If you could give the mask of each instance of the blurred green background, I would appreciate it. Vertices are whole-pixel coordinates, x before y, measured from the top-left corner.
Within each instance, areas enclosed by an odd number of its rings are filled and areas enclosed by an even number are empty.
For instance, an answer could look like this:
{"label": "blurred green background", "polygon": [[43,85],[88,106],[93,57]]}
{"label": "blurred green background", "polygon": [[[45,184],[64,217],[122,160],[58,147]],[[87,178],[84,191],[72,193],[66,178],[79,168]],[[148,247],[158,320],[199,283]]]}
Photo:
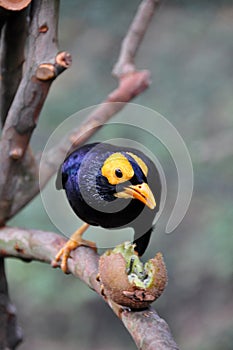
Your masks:
{"label": "blurred green background", "polygon": [[[152,74],[153,84],[144,94],[136,98],[134,102],[153,108],[170,120],[183,137],[188,147],[193,161],[195,181],[194,193],[188,213],[177,229],[170,235],[163,234],[154,236],[145,258],[151,257],[155,251],[162,251],[168,268],[169,282],[165,293],[154,305],[159,314],[169,323],[176,341],[182,349],[195,350],[233,350],[233,237],[232,233],[233,215],[232,197],[233,193],[233,117],[233,1],[177,1],[166,0],[162,5],[152,22],[137,56],[137,67],[149,69]],[[33,262],[29,264],[14,260],[8,260],[7,267],[11,297],[17,306],[19,321],[24,330],[25,340],[20,349],[25,350],[38,349],[57,350],[63,349],[102,350],[136,349],[134,344],[125,329],[100,298],[80,281],[42,264]],[[73,66],[55,81],[43,109],[38,127],[33,137],[34,149],[42,149],[53,130],[67,117],[81,109],[101,102],[116,85],[116,81],[111,77],[111,69],[117,58],[121,41],[133,17],[139,1],[107,0],[85,0],[63,2],[61,4],[59,32],[61,49],[69,51],[73,58]],[[58,231],[52,226],[39,196],[13,220],[11,224],[40,229]]]}

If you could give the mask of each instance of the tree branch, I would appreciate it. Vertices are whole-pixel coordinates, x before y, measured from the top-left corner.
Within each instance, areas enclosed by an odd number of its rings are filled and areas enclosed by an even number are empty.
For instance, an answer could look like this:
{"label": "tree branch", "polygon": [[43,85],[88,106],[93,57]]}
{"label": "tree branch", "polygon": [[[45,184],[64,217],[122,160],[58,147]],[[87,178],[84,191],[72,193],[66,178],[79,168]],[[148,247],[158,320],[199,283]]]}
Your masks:
{"label": "tree branch", "polygon": [[[43,158],[41,164],[41,187],[45,186],[48,181],[56,171],[70,149],[79,146],[85,142],[114,115],[118,112],[130,101],[150,86],[150,72],[146,70],[137,71],[135,67],[129,70],[129,62],[132,66],[138,48],[148,27],[150,21],[159,3],[159,0],[144,0],[137,13],[122,44],[122,48],[115,66],[113,74],[118,78],[118,87],[112,92],[108,96],[87,118],[80,127],[76,129],[62,139],[60,143],[53,147]],[[14,201],[8,216],[10,218],[26,205],[39,191],[38,176],[35,176],[29,187],[27,192],[24,191],[24,186],[22,180],[22,189],[18,188],[20,201]],[[128,42],[132,39],[132,43]]]}
{"label": "tree branch", "polygon": [[144,0],[139,7],[137,12],[129,29],[127,34],[124,39],[122,43],[119,58],[113,69],[113,75],[119,78],[120,77],[128,73],[135,71],[135,65],[134,60],[138,49],[141,43],[156,9],[157,9],[160,3],[160,0]]}
{"label": "tree branch", "polygon": [[16,312],[15,306],[11,302],[9,297],[8,288],[5,272],[4,263],[4,258],[0,257],[0,326],[1,324],[0,331],[0,349],[15,349],[18,344],[22,341],[22,332],[21,328],[17,325]]}
{"label": "tree branch", "polygon": [[35,127],[42,107],[54,78],[70,65],[71,60],[69,53],[57,53],[57,29],[59,2],[58,0],[39,0],[33,2],[31,6],[31,24],[29,29],[30,35],[29,35],[27,59],[25,67],[25,72],[13,101],[9,110],[5,124],[3,129],[0,147],[0,156],[2,164],[0,171],[0,225],[2,225],[9,217],[14,196],[15,196],[15,184],[11,181],[18,172],[29,143],[30,138]]}
{"label": "tree branch", "polygon": [[22,68],[24,60],[24,54],[26,37],[26,33],[27,27],[26,20],[27,10],[23,10],[16,13],[9,11],[7,17],[5,26],[1,38],[2,42],[1,55],[1,90],[0,101],[1,109],[0,114],[2,125],[4,125],[7,114],[14,97],[16,93],[17,89],[22,77]]}
{"label": "tree branch", "polygon": [[[58,250],[63,246],[66,241],[63,237],[54,233],[35,230],[27,230],[19,228],[5,227],[0,230],[0,256],[5,257],[14,257],[26,260],[35,260],[47,263],[51,263]],[[173,339],[169,328],[166,322],[160,318],[153,308],[135,312],[127,310],[109,300],[105,300],[121,320],[133,338],[139,350],[178,350],[178,346]],[[96,278],[98,271],[98,263],[99,257],[93,250],[87,247],[80,247],[74,252],[72,252],[72,259],[68,259],[68,268],[70,273],[84,281],[87,285],[101,295],[101,287]]]}
{"label": "tree branch", "polygon": [[[24,59],[24,51],[26,36],[26,19],[27,11],[23,10],[16,13],[12,11],[8,11],[1,8],[0,13],[1,55],[0,59],[1,71],[1,84],[0,107],[1,105],[0,118],[3,126],[7,115],[7,114],[16,92],[22,76],[22,70]],[[15,349],[22,340],[22,331],[17,322],[16,308],[11,302],[9,295],[7,281],[5,273],[4,259],[0,257],[0,341],[0,349]],[[0,5],[10,5],[11,1],[1,1]]]}

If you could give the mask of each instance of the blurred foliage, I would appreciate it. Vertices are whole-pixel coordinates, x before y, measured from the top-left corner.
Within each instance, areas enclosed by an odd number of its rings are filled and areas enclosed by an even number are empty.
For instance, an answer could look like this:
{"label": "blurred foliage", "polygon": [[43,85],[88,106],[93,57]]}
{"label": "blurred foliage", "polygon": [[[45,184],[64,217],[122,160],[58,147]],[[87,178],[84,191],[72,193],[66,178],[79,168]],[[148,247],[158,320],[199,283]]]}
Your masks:
{"label": "blurred foliage", "polygon": [[[163,252],[168,267],[169,283],[164,295],[156,302],[155,307],[168,322],[181,348],[192,350],[232,350],[233,268],[232,201],[233,187],[232,154],[215,161],[212,157],[216,150],[211,148],[208,159],[202,159],[200,150],[210,137],[218,139],[226,132],[233,131],[233,105],[232,101],[233,87],[233,39],[233,1],[198,1],[166,0],[161,7],[150,27],[137,57],[137,67],[151,70],[153,81],[150,89],[134,101],[140,104],[153,108],[168,118],[182,135],[189,148],[194,164],[195,188],[190,208],[181,225],[170,235],[155,235],[145,258],[152,256],[158,250]],[[97,296],[78,280],[38,263],[27,264],[11,259],[8,263],[8,272],[11,295],[17,306],[20,320],[25,332],[25,340],[21,350],[37,349],[58,350],[62,349],[103,350],[135,349],[133,342],[118,320]],[[34,148],[41,149],[52,132],[64,119],[78,110],[99,103],[117,84],[110,74],[117,57],[121,41],[140,1],[103,1],[61,1],[60,36],[60,48],[71,52],[73,59],[72,68],[55,81],[43,110],[39,125],[33,138]],[[45,211],[39,196],[10,223],[17,225],[55,231]]]}

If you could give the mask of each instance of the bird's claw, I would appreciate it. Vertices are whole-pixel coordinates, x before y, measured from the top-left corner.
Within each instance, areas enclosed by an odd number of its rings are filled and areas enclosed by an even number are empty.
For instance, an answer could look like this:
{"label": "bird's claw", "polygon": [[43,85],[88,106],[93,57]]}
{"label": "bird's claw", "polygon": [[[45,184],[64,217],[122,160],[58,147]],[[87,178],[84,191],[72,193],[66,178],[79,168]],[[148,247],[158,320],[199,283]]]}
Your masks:
{"label": "bird's claw", "polygon": [[70,254],[73,249],[68,248],[66,245],[60,249],[52,263],[53,268],[54,267],[58,267],[59,265],[59,261],[61,260],[60,266],[63,272],[67,274],[68,272],[68,258],[70,258]]}
{"label": "bird's claw", "polygon": [[58,267],[59,265],[59,261],[61,261],[60,266],[60,267],[64,273],[68,274],[69,273],[68,264],[68,260],[71,256],[70,255],[73,250],[80,246],[87,246],[94,250],[96,253],[97,249],[96,245],[94,242],[81,239],[80,241],[69,240],[59,251],[52,262],[52,266],[54,267]]}

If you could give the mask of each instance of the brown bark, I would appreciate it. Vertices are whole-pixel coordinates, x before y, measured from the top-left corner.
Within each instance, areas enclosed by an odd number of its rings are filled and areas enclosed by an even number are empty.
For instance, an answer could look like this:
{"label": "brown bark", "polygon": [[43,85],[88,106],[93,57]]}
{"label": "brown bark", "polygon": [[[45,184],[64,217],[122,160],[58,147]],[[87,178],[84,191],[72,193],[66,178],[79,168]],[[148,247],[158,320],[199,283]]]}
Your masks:
{"label": "brown bark", "polygon": [[[57,63],[56,59],[58,55],[57,42],[57,29],[59,2],[55,0],[52,1],[48,0],[39,0],[32,3],[31,12],[31,22],[29,30],[30,34],[28,44],[27,60],[25,66],[25,72],[9,110],[3,130],[0,146],[0,157],[2,164],[0,171],[0,225],[3,225],[9,216],[16,190],[14,178],[18,173],[22,166],[24,157],[33,131],[36,126],[41,109],[46,98],[51,84],[56,75],[51,79],[43,80],[36,78],[36,71],[41,64],[53,64],[58,75],[61,72],[68,67],[70,62],[68,59]],[[49,27],[47,31],[44,30],[45,26]]]}
{"label": "brown bark", "polygon": [[[35,230],[27,230],[19,228],[5,227],[0,230],[0,254],[4,257],[17,257],[28,261],[35,260],[47,263],[51,263],[59,249],[63,246],[66,241],[63,237],[54,233]],[[163,319],[159,317],[155,310],[151,308],[141,311],[130,311],[112,302],[111,300],[104,298],[104,299],[122,321],[125,326],[133,338],[139,350],[178,350],[178,346],[173,339],[169,328],[167,324]],[[70,273],[84,281],[88,286],[94,290],[101,296],[101,286],[97,280],[99,256],[91,249],[86,247],[80,247],[74,252],[72,252],[72,259],[68,259],[68,268]]]}
{"label": "brown bark", "polygon": [[2,44],[1,53],[1,84],[0,107],[1,105],[0,116],[2,125],[4,125],[7,114],[11,104],[13,100],[22,77],[22,69],[24,61],[24,53],[26,37],[26,33],[27,27],[26,20],[27,10],[21,10],[23,11],[9,13],[6,18],[6,22],[1,37]]}
{"label": "brown bark", "polygon": [[9,296],[8,287],[5,273],[4,264],[4,259],[0,256],[0,326],[1,324],[0,331],[0,348],[5,350],[6,349],[15,349],[22,340],[22,332],[21,328],[17,324],[16,311],[15,307],[11,302]]}
{"label": "brown bark", "polygon": [[[19,179],[23,181],[25,193],[32,178],[36,177],[38,172],[33,155],[28,144],[31,135],[42,107],[52,80],[43,82],[35,77],[35,71],[39,64],[47,61],[54,63],[56,76],[69,66],[70,57],[67,53],[64,60],[57,63],[57,57],[64,57],[64,53],[57,53],[57,42],[58,0],[50,1],[35,1],[31,9],[31,20],[29,32],[27,59],[23,77],[22,70],[24,59],[24,53],[26,41],[26,32],[27,28],[26,21],[27,9],[15,12],[10,10],[19,10],[27,5],[25,1],[18,1],[15,8],[10,7],[14,1],[3,1],[0,5],[4,5],[7,10],[0,7],[1,54],[1,108],[0,115],[3,128],[0,146],[1,163],[0,172],[0,224],[4,223],[11,208],[13,200],[17,194]],[[15,308],[11,303],[9,298],[3,258],[1,259],[0,294],[0,304],[1,308],[0,317],[0,349],[15,349],[22,338],[22,333],[17,325]],[[44,20],[50,26],[46,32],[44,29]]]}

